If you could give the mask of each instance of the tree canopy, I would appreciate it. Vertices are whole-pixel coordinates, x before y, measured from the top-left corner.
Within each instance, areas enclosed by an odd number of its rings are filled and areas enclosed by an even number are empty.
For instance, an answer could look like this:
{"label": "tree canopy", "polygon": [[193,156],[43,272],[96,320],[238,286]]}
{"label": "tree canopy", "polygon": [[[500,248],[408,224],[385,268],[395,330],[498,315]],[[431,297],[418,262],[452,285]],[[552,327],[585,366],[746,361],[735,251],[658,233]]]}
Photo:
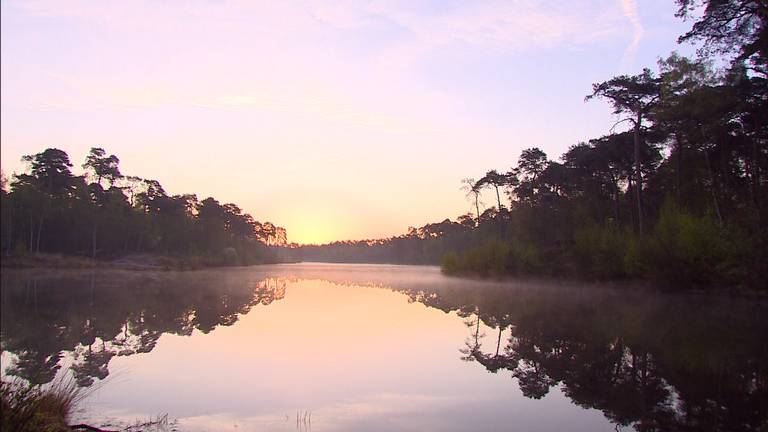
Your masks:
{"label": "tree canopy", "polygon": [[169,195],[159,181],[121,174],[117,155],[108,155],[103,148],[92,148],[82,166],[87,170],[87,175],[77,176],[71,172],[72,164],[67,153],[60,149],[50,148],[38,153],[22,157],[30,165],[27,173],[15,175],[9,184],[11,190],[7,193],[3,184],[2,205],[3,211],[1,235],[3,252],[7,255],[34,252],[62,253],[100,258],[115,258],[123,255],[149,253],[181,256],[212,264],[243,264],[276,260],[276,252],[271,248],[287,245],[286,230],[269,222],[260,222],[233,203],[222,204],[211,196],[201,201],[193,194]]}

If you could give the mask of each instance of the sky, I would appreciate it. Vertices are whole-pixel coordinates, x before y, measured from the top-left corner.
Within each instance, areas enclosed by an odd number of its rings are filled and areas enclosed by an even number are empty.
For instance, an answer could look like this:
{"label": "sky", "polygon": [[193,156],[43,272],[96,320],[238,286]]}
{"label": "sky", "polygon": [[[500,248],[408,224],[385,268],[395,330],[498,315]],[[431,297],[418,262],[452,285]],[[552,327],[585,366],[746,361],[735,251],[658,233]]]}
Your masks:
{"label": "sky", "polygon": [[[6,176],[26,170],[20,157],[54,147],[67,151],[77,174],[90,147],[102,147],[119,157],[122,173],[158,180],[169,194],[189,193],[235,203],[261,221],[268,220],[287,229],[289,242],[310,243],[385,237],[405,233],[407,228],[466,214],[471,207],[460,188],[464,177],[480,178],[489,169],[509,170],[524,148],[539,147],[555,160],[572,145],[606,134],[616,119],[605,101],[583,102],[593,84],[617,75],[638,73],[672,51],[691,55],[693,47],[676,45],[676,40],[691,24],[676,18],[674,0],[354,1],[337,0],[265,1],[216,0],[167,2],[153,1],[0,1],[2,60],[0,70],[0,163]],[[485,206],[494,205],[496,196],[488,190],[483,199]]]}

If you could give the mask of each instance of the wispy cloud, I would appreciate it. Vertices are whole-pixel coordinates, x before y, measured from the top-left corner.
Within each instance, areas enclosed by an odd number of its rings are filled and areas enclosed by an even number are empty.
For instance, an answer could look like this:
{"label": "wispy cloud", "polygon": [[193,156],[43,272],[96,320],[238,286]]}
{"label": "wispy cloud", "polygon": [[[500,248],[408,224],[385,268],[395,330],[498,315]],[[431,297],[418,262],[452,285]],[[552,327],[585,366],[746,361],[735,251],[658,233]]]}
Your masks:
{"label": "wispy cloud", "polygon": [[557,5],[549,1],[531,0],[470,2],[453,8],[426,11],[409,6],[413,3],[374,2],[362,7],[358,4],[351,3],[342,7],[338,3],[319,0],[311,3],[312,16],[328,24],[347,28],[363,26],[378,19],[392,23],[406,30],[416,39],[435,45],[459,42],[508,50],[529,50],[561,44],[572,45],[587,43],[618,34],[622,29],[621,16],[613,5],[602,2],[571,1]]}
{"label": "wispy cloud", "polygon": [[624,14],[632,26],[633,30],[633,37],[626,49],[622,61],[622,69],[626,69],[632,66],[639,45],[644,35],[645,31],[640,17],[638,11],[636,0],[619,0],[621,4]]}
{"label": "wispy cloud", "polygon": [[[384,222],[366,217],[365,206],[326,209],[329,221],[345,211],[355,221],[339,231],[339,237],[394,235],[410,224],[464,211],[464,201],[456,196],[456,180],[502,162],[498,155],[512,159],[522,145],[539,145],[549,152],[605,130],[601,105],[582,106],[580,99],[593,81],[613,74],[623,52],[626,62],[633,61],[639,44],[658,44],[655,38],[643,37],[643,24],[656,34],[656,16],[675,12],[667,0],[499,0],[448,1],[442,0],[190,0],[185,2],[69,0],[64,7],[59,0],[1,0],[3,55],[2,66],[2,157],[4,170],[13,172],[20,157],[52,143],[83,154],[94,144],[102,144],[121,156],[127,169],[142,175],[162,171],[170,185],[211,194],[271,211],[269,218],[306,213],[298,200],[284,198],[306,193],[299,175],[276,194],[224,186],[232,171],[244,173],[242,185],[285,177],[286,160],[309,178],[328,178],[317,214],[324,214],[322,206],[337,199],[351,203],[345,189],[326,185],[347,184],[351,174],[361,195],[377,197],[373,205],[391,209],[395,199],[413,199],[407,210]],[[216,151],[186,151],[178,169],[166,171],[165,157],[175,157],[177,145],[206,150],[215,141]],[[419,170],[418,182],[403,175],[382,186],[383,167]],[[213,164],[212,155],[253,154],[265,169],[251,171],[247,157],[230,158],[227,163]],[[205,179],[191,180],[181,167],[212,170]],[[557,128],[546,128],[552,115],[564,120]],[[156,157],[135,157],[145,152]]]}

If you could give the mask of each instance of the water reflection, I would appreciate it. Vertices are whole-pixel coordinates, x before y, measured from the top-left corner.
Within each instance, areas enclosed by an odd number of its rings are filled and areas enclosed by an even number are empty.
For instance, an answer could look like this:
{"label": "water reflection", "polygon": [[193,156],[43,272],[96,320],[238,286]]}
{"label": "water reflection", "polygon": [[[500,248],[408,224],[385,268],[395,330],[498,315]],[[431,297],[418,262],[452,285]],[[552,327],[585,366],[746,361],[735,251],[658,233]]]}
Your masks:
{"label": "water reflection", "polygon": [[[448,313],[466,324],[466,340],[455,339],[456,357],[471,363],[464,368],[481,367],[518,387],[524,396],[533,400],[545,398],[555,387],[579,407],[599,409],[616,427],[631,427],[639,431],[666,430],[761,430],[768,426],[768,322],[765,302],[686,295],[668,295],[547,283],[486,283],[443,278],[432,270],[408,267],[374,271],[365,266],[303,267],[279,266],[263,271],[192,272],[179,274],[133,273],[58,273],[54,274],[4,273],[2,281],[2,349],[14,359],[3,367],[7,373],[38,383],[50,382],[62,368],[68,368],[82,387],[109,376],[109,363],[116,357],[152,352],[163,334],[190,336],[196,331],[208,333],[220,326],[231,326],[258,305],[265,307],[284,299],[290,284],[320,279],[345,286],[386,288],[405,295],[409,301]],[[382,342],[389,351],[404,350],[395,339]],[[297,424],[304,425],[303,416],[296,415]],[[329,298],[330,302],[344,302],[345,298]]]}
{"label": "water reflection", "polygon": [[195,329],[207,334],[218,326],[230,326],[257,305],[266,306],[285,297],[287,280],[268,277],[248,280],[237,277],[202,277],[198,274],[111,273],[107,274],[56,273],[48,276],[14,273],[2,279],[2,349],[15,355],[15,359],[5,373],[23,378],[33,383],[42,384],[52,381],[62,366],[62,356],[70,354],[67,362],[78,385],[87,387],[109,375],[108,363],[115,357],[151,352],[162,334],[189,336]]}
{"label": "water reflection", "polygon": [[[405,290],[412,300],[469,317],[470,332],[463,352],[466,361],[476,361],[492,373],[505,372],[516,380],[525,397],[540,399],[559,384],[566,395],[579,406],[600,409],[614,424],[633,427],[639,431],[672,430],[765,430],[768,407],[768,323],[765,304],[751,304],[747,301],[598,290],[585,291],[559,287],[539,287],[528,289],[485,286],[481,292],[469,289],[439,290]],[[482,344],[479,321],[497,332],[489,347]]]}

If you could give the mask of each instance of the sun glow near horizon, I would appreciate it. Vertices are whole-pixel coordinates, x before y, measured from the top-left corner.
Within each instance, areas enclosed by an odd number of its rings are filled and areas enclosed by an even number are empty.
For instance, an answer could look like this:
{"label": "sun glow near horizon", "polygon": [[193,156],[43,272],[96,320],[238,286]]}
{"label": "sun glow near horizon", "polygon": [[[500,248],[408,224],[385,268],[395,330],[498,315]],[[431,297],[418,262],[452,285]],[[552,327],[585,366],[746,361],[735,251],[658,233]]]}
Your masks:
{"label": "sun glow near horizon", "polygon": [[302,245],[325,244],[339,239],[338,237],[339,233],[322,221],[310,219],[305,220],[301,220],[293,225],[292,231],[288,232],[288,238],[289,242]]}
{"label": "sun glow near horizon", "polygon": [[89,148],[98,146],[119,157],[122,173],[159,180],[169,194],[191,193],[236,204],[256,218],[287,228],[288,239],[301,244],[384,237],[405,233],[408,227],[455,217],[471,209],[459,189],[462,177],[479,177],[489,169],[509,170],[524,147],[540,147],[554,158],[576,142],[604,134],[613,123],[608,104],[583,104],[593,82],[655,62],[658,54],[681,48],[673,42],[687,24],[676,21],[673,1],[650,0],[639,3],[617,0],[503,3],[488,0],[450,4],[440,2],[344,3],[320,0],[305,4],[273,2],[201,2],[177,3],[73,2],[64,7],[52,0],[0,2],[2,31],[0,160],[6,176],[26,170],[19,158],[54,146],[68,152],[77,173]]}

